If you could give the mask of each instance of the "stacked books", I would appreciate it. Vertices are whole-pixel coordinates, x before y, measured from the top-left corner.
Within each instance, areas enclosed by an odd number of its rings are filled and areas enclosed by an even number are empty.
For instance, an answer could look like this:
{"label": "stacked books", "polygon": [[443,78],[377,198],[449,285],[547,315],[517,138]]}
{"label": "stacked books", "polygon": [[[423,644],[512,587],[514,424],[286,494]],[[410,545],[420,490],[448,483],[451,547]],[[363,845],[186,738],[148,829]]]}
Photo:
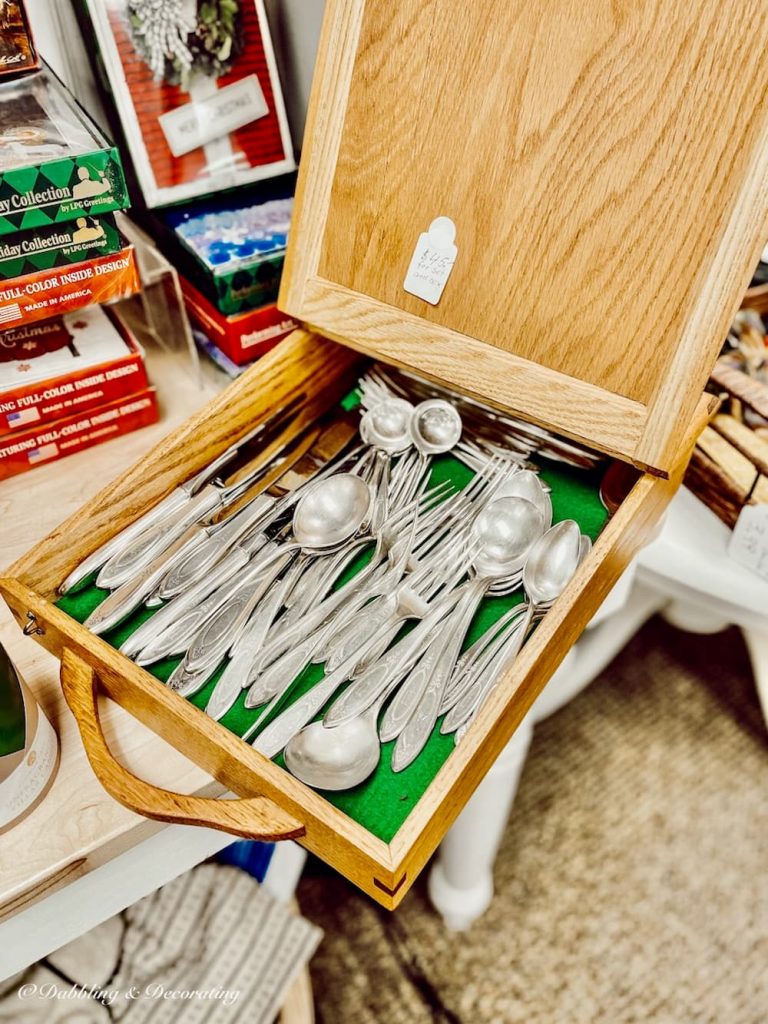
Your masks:
{"label": "stacked books", "polygon": [[158,419],[155,397],[148,384],[141,350],[117,314],[100,309],[100,304],[133,294],[140,287],[133,249],[120,234],[113,213],[129,204],[119,153],[94,125],[51,71],[45,67],[0,84],[0,480]]}
{"label": "stacked books", "polygon": [[184,299],[198,342],[212,358],[233,376],[275,345],[296,327],[296,323],[277,308],[276,302],[285,255],[293,203],[293,177],[240,189],[225,196],[212,198],[152,212],[150,230],[167,256],[179,271]]}

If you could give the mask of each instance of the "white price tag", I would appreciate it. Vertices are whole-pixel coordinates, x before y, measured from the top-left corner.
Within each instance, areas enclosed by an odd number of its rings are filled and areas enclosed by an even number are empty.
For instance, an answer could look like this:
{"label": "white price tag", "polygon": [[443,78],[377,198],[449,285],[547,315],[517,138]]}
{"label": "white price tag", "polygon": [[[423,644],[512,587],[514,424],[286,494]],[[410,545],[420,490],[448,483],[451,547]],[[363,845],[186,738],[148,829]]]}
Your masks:
{"label": "white price tag", "polygon": [[434,305],[439,302],[457,256],[457,248],[455,244],[456,226],[450,218],[442,216],[433,220],[428,230],[420,235],[411,260],[404,282],[404,290]]}
{"label": "white price tag", "polygon": [[742,510],[733,531],[729,547],[729,555],[737,562],[768,580],[768,505],[746,505]]}

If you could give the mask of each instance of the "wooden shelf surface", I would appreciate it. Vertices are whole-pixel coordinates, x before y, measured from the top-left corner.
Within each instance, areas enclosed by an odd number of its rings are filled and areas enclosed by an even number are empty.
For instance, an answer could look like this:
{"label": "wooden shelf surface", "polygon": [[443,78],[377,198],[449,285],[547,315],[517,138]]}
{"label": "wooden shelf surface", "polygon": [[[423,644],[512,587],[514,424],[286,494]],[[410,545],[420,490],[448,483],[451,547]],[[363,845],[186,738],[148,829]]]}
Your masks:
{"label": "wooden shelf surface", "polygon": [[[59,662],[32,640],[23,637],[4,604],[0,609],[0,638],[59,734],[62,760],[52,788],[34,812],[0,839],[0,922],[101,865],[166,826],[145,820],[114,801],[101,787],[87,763],[75,723],[63,699],[58,681]],[[156,349],[147,354],[151,382],[157,387],[163,417],[159,423],[0,483],[0,565],[7,567],[45,535],[213,396],[217,389],[211,378],[199,385],[181,365],[179,359]],[[156,784],[185,793],[219,794],[223,787],[114,704],[103,706],[104,733],[117,756],[138,774]]]}

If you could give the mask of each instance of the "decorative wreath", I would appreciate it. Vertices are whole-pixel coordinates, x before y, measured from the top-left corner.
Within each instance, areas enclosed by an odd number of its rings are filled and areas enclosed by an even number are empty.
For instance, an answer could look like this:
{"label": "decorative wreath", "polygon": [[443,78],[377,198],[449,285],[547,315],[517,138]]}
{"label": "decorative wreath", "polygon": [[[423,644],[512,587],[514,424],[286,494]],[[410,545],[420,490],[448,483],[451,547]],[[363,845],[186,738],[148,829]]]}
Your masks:
{"label": "decorative wreath", "polygon": [[230,69],[242,50],[244,41],[241,21],[240,0],[199,0],[196,4],[187,0],[129,0],[128,7],[131,28],[135,47],[152,72],[154,78],[187,89],[194,73],[217,78]]}

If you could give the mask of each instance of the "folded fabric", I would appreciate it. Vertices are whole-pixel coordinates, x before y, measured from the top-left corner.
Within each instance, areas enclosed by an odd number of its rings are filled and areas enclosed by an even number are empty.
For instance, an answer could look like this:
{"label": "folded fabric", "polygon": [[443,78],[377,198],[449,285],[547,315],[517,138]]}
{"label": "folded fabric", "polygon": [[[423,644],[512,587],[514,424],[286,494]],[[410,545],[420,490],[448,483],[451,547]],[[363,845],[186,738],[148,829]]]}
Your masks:
{"label": "folded fabric", "polygon": [[296,976],[313,954],[323,933],[261,888],[249,875],[230,867],[207,863],[180,877],[47,958],[6,985],[0,1003],[0,1022],[11,1024],[108,1024],[117,1020],[126,1024],[191,1024],[204,1020],[208,1024],[269,1024],[275,1019]]}

